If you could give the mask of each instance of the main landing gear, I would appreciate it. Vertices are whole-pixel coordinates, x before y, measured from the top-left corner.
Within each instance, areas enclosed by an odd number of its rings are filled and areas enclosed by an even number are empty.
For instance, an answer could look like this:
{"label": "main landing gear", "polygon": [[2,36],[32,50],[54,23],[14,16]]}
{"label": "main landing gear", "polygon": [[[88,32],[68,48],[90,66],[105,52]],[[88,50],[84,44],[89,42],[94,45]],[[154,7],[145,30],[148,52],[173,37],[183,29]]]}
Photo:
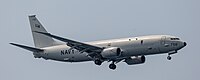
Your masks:
{"label": "main landing gear", "polygon": [[[109,66],[110,69],[115,70],[116,68],[116,66],[115,61],[112,61],[112,62]],[[98,59],[96,60],[94,60],[94,62],[95,64],[100,66],[102,63],[102,61]]]}
{"label": "main landing gear", "polygon": [[[116,68],[115,62],[113,61],[109,66],[110,69],[115,70]],[[94,60],[94,62],[95,64],[100,66],[102,63],[102,61],[98,59],[96,60]]]}
{"label": "main landing gear", "polygon": [[110,69],[115,70],[116,69],[116,65],[114,64],[114,60],[109,66]]}
{"label": "main landing gear", "polygon": [[102,63],[102,61],[97,59],[96,61],[95,59],[94,63],[97,65],[101,65]]}

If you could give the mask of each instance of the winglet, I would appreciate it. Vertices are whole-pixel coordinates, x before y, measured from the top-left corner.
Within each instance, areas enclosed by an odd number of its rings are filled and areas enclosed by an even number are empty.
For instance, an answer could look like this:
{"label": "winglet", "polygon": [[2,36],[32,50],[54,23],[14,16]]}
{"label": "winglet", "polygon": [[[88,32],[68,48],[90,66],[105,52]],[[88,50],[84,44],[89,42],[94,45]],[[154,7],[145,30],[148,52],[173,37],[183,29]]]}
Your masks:
{"label": "winglet", "polygon": [[45,50],[37,48],[27,46],[14,43],[10,43],[10,44],[24,49],[34,52],[40,52]]}

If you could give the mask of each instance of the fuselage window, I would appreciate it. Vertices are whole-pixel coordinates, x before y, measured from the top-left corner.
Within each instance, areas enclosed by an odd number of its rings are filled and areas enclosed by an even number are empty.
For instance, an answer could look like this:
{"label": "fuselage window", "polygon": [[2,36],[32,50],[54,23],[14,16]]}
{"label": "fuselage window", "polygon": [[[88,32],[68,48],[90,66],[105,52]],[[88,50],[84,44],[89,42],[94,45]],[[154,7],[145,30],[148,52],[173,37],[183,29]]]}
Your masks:
{"label": "fuselage window", "polygon": [[145,41],[141,40],[141,44],[143,44],[143,42]]}
{"label": "fuselage window", "polygon": [[111,46],[111,43],[108,43],[108,46]]}

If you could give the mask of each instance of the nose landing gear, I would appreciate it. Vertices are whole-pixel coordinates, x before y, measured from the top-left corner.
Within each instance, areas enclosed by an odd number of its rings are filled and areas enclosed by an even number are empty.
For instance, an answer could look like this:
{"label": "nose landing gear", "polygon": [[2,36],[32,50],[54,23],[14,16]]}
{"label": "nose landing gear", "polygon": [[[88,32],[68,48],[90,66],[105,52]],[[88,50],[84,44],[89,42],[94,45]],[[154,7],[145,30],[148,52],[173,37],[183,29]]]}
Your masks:
{"label": "nose landing gear", "polygon": [[167,59],[170,60],[173,58],[169,55],[171,55],[177,53],[177,50],[173,51],[172,51],[168,53]]}
{"label": "nose landing gear", "polygon": [[168,60],[171,60],[172,58],[169,54],[167,57]]}

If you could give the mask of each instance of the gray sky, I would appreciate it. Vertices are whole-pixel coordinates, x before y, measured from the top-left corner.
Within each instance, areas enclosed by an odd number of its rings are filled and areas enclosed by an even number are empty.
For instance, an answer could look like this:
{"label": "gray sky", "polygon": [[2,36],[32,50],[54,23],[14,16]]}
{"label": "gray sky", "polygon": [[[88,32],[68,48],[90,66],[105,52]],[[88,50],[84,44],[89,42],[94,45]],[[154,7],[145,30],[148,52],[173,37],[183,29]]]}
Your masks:
{"label": "gray sky", "polygon": [[[0,63],[0,80],[59,80],[57,79],[64,80],[108,80],[106,79],[115,80],[128,79],[135,80],[198,80],[200,72],[200,55],[198,49],[199,49],[200,37],[199,38],[200,30],[200,0],[97,0],[50,0],[0,0],[0,34],[1,38],[0,45],[1,50]],[[109,63],[105,62],[100,66],[96,66],[93,62],[75,63],[68,63],[52,61],[48,61],[41,59],[34,59],[31,52],[9,45],[8,42],[15,42],[33,46],[33,42],[28,19],[28,14],[36,14],[39,19],[48,31],[55,34],[72,39],[80,41],[89,41],[107,39],[137,36],[155,34],[167,34],[177,36],[186,41],[188,44],[185,48],[179,51],[179,53],[172,56],[172,61],[166,61],[167,54],[148,56],[145,64],[129,66],[124,63],[117,64],[117,69],[114,71],[108,68]]]}

